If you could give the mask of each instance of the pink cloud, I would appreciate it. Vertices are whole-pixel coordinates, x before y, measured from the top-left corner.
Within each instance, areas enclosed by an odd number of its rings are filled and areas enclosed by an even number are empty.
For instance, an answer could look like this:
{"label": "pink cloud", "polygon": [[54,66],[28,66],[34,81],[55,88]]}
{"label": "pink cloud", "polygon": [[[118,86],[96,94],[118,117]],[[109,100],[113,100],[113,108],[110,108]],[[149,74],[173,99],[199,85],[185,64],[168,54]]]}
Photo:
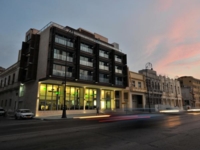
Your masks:
{"label": "pink cloud", "polygon": [[162,0],[158,1],[158,11],[166,11],[172,6],[173,0]]}
{"label": "pink cloud", "polygon": [[200,11],[199,6],[193,6],[189,8],[185,8],[181,15],[177,15],[172,22],[169,27],[163,35],[161,36],[156,35],[147,45],[147,49],[146,51],[150,53],[151,52],[155,50],[156,49],[152,50],[151,48],[156,48],[156,45],[161,44],[160,42],[165,39],[165,43],[164,47],[169,48],[169,49],[164,50],[167,51],[164,57],[159,60],[155,66],[156,70],[157,70],[161,73],[170,73],[170,72],[179,70],[181,68],[180,64],[176,70],[172,70],[176,67],[176,62],[186,60],[185,64],[182,64],[182,67],[186,69],[191,69],[194,67],[192,66],[200,65],[200,61],[188,61],[189,59],[191,60],[196,56],[200,54],[200,38],[199,34],[200,28]]}
{"label": "pink cloud", "polygon": [[149,43],[147,44],[145,53],[148,57],[149,56],[156,50],[157,45],[161,42],[163,37],[159,36],[157,36],[149,40]]}

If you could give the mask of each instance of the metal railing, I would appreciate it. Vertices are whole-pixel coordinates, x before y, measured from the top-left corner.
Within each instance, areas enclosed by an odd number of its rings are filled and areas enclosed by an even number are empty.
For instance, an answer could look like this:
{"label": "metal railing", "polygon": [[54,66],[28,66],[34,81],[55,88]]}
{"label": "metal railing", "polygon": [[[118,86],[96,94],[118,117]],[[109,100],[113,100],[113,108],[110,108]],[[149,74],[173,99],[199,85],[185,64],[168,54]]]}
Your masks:
{"label": "metal railing", "polygon": [[93,63],[86,61],[80,60],[80,64],[83,65],[93,67]]}
{"label": "metal railing", "polygon": [[109,79],[103,78],[99,78],[99,80],[100,82],[109,83]]}
{"label": "metal railing", "polygon": [[[65,71],[57,70],[53,69],[53,75],[59,76],[63,76],[64,78],[65,74]],[[66,72],[66,76],[68,77],[72,77],[72,72]]]}
{"label": "metal railing", "polygon": [[108,55],[103,53],[99,53],[99,54],[101,57],[108,58]]}
{"label": "metal railing", "polygon": [[115,73],[118,73],[122,74],[122,70],[116,69],[115,68]]}
{"label": "metal railing", "polygon": [[119,58],[115,58],[115,61],[120,62],[122,62],[122,59]]}
{"label": "metal railing", "polygon": [[54,58],[66,61],[66,60],[70,62],[73,62],[73,58],[71,57],[58,54],[55,54],[54,52]]}
{"label": "metal railing", "polygon": [[55,40],[55,42],[66,46],[73,47],[74,45],[74,44],[66,39],[67,38],[61,37],[56,35]]}
{"label": "metal railing", "polygon": [[80,48],[81,50],[89,53],[93,53],[93,50],[85,46],[81,45]]}
{"label": "metal railing", "polygon": [[93,76],[85,75],[80,74],[80,79],[87,80],[93,80]]}
{"label": "metal railing", "polygon": [[105,70],[109,70],[108,66],[99,65],[99,69]]}
{"label": "metal railing", "polygon": [[121,81],[115,81],[116,85],[123,85],[123,82]]}

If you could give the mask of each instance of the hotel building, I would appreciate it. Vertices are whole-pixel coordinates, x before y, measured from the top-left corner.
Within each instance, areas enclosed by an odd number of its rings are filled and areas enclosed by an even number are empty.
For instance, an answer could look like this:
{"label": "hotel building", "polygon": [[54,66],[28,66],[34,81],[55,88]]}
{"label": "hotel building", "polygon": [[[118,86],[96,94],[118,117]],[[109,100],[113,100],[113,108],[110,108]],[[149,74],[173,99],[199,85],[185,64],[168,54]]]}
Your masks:
{"label": "hotel building", "polygon": [[51,22],[41,30],[31,29],[27,31],[20,53],[18,81],[20,86],[21,91],[20,96],[17,101],[21,101],[21,108],[28,108],[35,112],[37,116],[44,116],[61,114],[64,104],[64,84],[66,80],[66,98],[65,105],[66,103],[67,114],[73,113],[75,114],[96,112],[96,107],[99,107],[101,111],[106,110],[114,110],[123,108],[123,97],[128,94],[122,90],[128,86],[127,56],[119,50],[119,46],[117,43],[109,44],[107,38],[96,33],[92,33],[81,28],[75,29],[67,26],[65,27],[55,23]]}

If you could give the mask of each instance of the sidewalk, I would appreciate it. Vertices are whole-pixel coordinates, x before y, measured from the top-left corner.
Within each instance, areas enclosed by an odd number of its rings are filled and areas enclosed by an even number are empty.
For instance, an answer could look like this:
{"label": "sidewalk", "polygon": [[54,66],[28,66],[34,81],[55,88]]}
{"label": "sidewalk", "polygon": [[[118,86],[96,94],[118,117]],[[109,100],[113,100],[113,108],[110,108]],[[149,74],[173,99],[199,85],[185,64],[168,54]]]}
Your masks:
{"label": "sidewalk", "polygon": [[68,117],[66,118],[62,118],[62,114],[58,116],[59,115],[55,116],[47,116],[41,117],[43,116],[39,117],[35,117],[35,119],[46,120],[52,120],[67,119],[73,119],[74,117],[78,117],[91,116],[95,116],[108,115],[104,113],[99,113],[98,115],[95,113],[88,113],[86,114],[69,114],[65,115]]}

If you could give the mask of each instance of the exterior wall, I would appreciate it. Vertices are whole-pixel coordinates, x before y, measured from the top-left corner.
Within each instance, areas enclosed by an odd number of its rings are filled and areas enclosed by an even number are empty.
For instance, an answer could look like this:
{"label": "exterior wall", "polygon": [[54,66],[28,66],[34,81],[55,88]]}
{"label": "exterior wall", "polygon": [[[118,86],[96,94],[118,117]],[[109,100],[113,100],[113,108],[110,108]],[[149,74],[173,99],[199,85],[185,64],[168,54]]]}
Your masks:
{"label": "exterior wall", "polygon": [[[161,92],[160,82],[159,75],[158,77],[156,71],[152,70],[154,69],[142,69],[144,70],[139,70],[139,73],[143,75],[145,78],[146,79],[143,81],[147,81],[147,89],[146,98],[147,102],[149,101],[150,103],[150,107],[153,108],[155,108],[156,105],[160,105],[161,104],[162,90]],[[148,103],[145,104],[148,104],[149,105]],[[149,107],[148,105],[147,107]]]}
{"label": "exterior wall", "polygon": [[194,105],[193,97],[192,92],[192,88],[190,87],[181,87],[181,91],[183,100],[183,108],[184,106],[186,110],[186,107],[190,106],[191,107],[195,106]]}
{"label": "exterior wall", "polygon": [[159,76],[160,80],[160,85],[162,92],[162,104],[166,106],[167,107],[178,107],[182,109],[183,104],[182,103],[182,98],[180,85],[179,81],[175,79],[171,79],[164,76]]}
{"label": "exterior wall", "polygon": [[192,106],[190,107],[195,107],[200,108],[200,79],[197,79],[191,76],[184,76],[177,79],[180,81],[181,87],[191,87],[191,91],[193,99],[192,103],[191,104]]}
{"label": "exterior wall", "polygon": [[48,56],[49,56],[48,53],[49,48],[50,34],[50,27],[48,28],[42,32],[41,31],[40,38],[39,52],[38,55],[38,65],[37,69],[38,67],[37,74],[37,80],[42,79],[40,78],[45,78],[47,74],[47,70]]}
{"label": "exterior wall", "polygon": [[[0,74],[0,84],[1,82],[0,89],[0,106],[5,108],[6,110],[13,111],[17,108],[18,103],[19,99],[18,94],[19,96],[19,91],[20,83],[18,81],[19,63],[15,63],[15,64],[6,69],[3,73]],[[13,74],[15,74],[14,78],[13,79]],[[10,79],[9,81],[9,77],[10,75]],[[6,83],[5,81],[6,78]]]}
{"label": "exterior wall", "polygon": [[[146,100],[146,96],[145,96],[147,92],[145,81],[145,79],[144,75],[129,71],[129,98],[130,96],[129,101],[129,108],[133,109],[136,108],[144,108],[149,106],[147,106],[148,102]],[[140,85],[141,83],[141,87]]]}

